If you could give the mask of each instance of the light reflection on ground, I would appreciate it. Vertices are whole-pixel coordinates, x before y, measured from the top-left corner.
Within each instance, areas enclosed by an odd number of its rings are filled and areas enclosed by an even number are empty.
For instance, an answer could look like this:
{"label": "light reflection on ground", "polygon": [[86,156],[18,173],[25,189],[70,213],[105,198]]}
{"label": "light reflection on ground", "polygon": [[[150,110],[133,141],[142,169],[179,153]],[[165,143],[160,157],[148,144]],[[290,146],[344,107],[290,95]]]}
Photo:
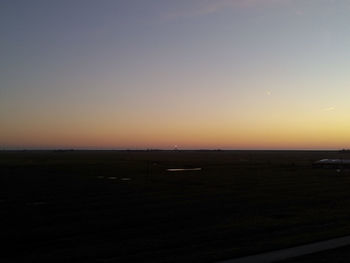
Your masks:
{"label": "light reflection on ground", "polygon": [[200,171],[203,169],[201,168],[170,168],[172,169],[167,169],[167,171],[172,172],[187,171]]}

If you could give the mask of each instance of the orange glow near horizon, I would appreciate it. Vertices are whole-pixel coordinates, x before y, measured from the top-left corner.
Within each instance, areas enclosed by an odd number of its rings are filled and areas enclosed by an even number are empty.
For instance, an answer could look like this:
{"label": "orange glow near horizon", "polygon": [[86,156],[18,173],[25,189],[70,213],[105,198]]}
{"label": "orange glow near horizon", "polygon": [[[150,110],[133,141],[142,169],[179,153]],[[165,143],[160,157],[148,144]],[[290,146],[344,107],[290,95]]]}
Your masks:
{"label": "orange glow near horizon", "polygon": [[345,148],[350,142],[348,135],[350,131],[350,127],[337,124],[335,120],[322,127],[319,122],[299,123],[288,122],[282,124],[271,122],[267,124],[261,123],[228,124],[224,123],[199,123],[191,125],[184,125],[172,123],[159,127],[155,124],[138,126],[131,125],[122,127],[100,124],[99,126],[86,124],[73,127],[59,127],[49,126],[44,129],[20,129],[15,132],[11,130],[1,135],[9,145],[20,148],[29,148],[33,147],[46,148],[56,148],[127,149],[144,149],[148,148],[171,149],[176,145],[181,149],[338,149]]}

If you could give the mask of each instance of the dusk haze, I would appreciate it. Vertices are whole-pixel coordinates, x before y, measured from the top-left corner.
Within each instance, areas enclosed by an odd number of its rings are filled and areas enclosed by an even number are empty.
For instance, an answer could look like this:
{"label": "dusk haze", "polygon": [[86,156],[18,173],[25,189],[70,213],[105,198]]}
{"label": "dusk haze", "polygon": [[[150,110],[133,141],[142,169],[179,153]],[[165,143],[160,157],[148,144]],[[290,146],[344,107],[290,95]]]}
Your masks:
{"label": "dusk haze", "polygon": [[350,0],[0,0],[0,231],[3,241],[0,262],[70,263],[350,263]]}
{"label": "dusk haze", "polygon": [[307,1],[287,0],[138,0],[94,1],[88,0],[32,1],[4,0],[0,3],[1,60],[0,65],[0,149],[240,149],[245,150],[258,149],[299,149],[304,150],[350,148],[350,74],[350,2],[345,0],[311,0]]}

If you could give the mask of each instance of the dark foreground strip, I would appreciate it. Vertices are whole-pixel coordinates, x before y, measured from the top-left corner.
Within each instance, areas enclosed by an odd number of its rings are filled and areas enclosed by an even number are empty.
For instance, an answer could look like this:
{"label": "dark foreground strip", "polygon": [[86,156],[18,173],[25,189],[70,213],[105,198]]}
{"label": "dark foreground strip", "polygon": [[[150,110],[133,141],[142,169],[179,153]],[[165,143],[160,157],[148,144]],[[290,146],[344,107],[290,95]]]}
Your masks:
{"label": "dark foreground strip", "polygon": [[220,263],[256,263],[271,262],[275,262],[284,260],[296,257],[314,253],[350,245],[350,235],[345,237],[337,238],[325,241],[318,242],[310,244],[284,249],[249,256],[228,260],[217,262]]}

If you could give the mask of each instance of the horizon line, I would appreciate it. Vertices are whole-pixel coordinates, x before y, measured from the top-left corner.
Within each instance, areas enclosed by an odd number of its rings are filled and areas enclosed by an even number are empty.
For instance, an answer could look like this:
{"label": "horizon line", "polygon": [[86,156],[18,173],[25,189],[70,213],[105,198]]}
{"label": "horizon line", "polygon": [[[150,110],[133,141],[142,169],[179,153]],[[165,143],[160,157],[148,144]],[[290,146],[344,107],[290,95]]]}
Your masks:
{"label": "horizon line", "polygon": [[55,148],[47,147],[49,148],[41,147],[35,147],[31,148],[0,148],[0,151],[175,151],[173,152],[180,151],[350,151],[350,149],[345,148],[339,149],[312,149],[308,148],[292,149],[284,148],[286,149],[268,149],[270,148],[262,149],[232,149],[210,148],[185,148],[181,149],[159,148],[103,148]]}

